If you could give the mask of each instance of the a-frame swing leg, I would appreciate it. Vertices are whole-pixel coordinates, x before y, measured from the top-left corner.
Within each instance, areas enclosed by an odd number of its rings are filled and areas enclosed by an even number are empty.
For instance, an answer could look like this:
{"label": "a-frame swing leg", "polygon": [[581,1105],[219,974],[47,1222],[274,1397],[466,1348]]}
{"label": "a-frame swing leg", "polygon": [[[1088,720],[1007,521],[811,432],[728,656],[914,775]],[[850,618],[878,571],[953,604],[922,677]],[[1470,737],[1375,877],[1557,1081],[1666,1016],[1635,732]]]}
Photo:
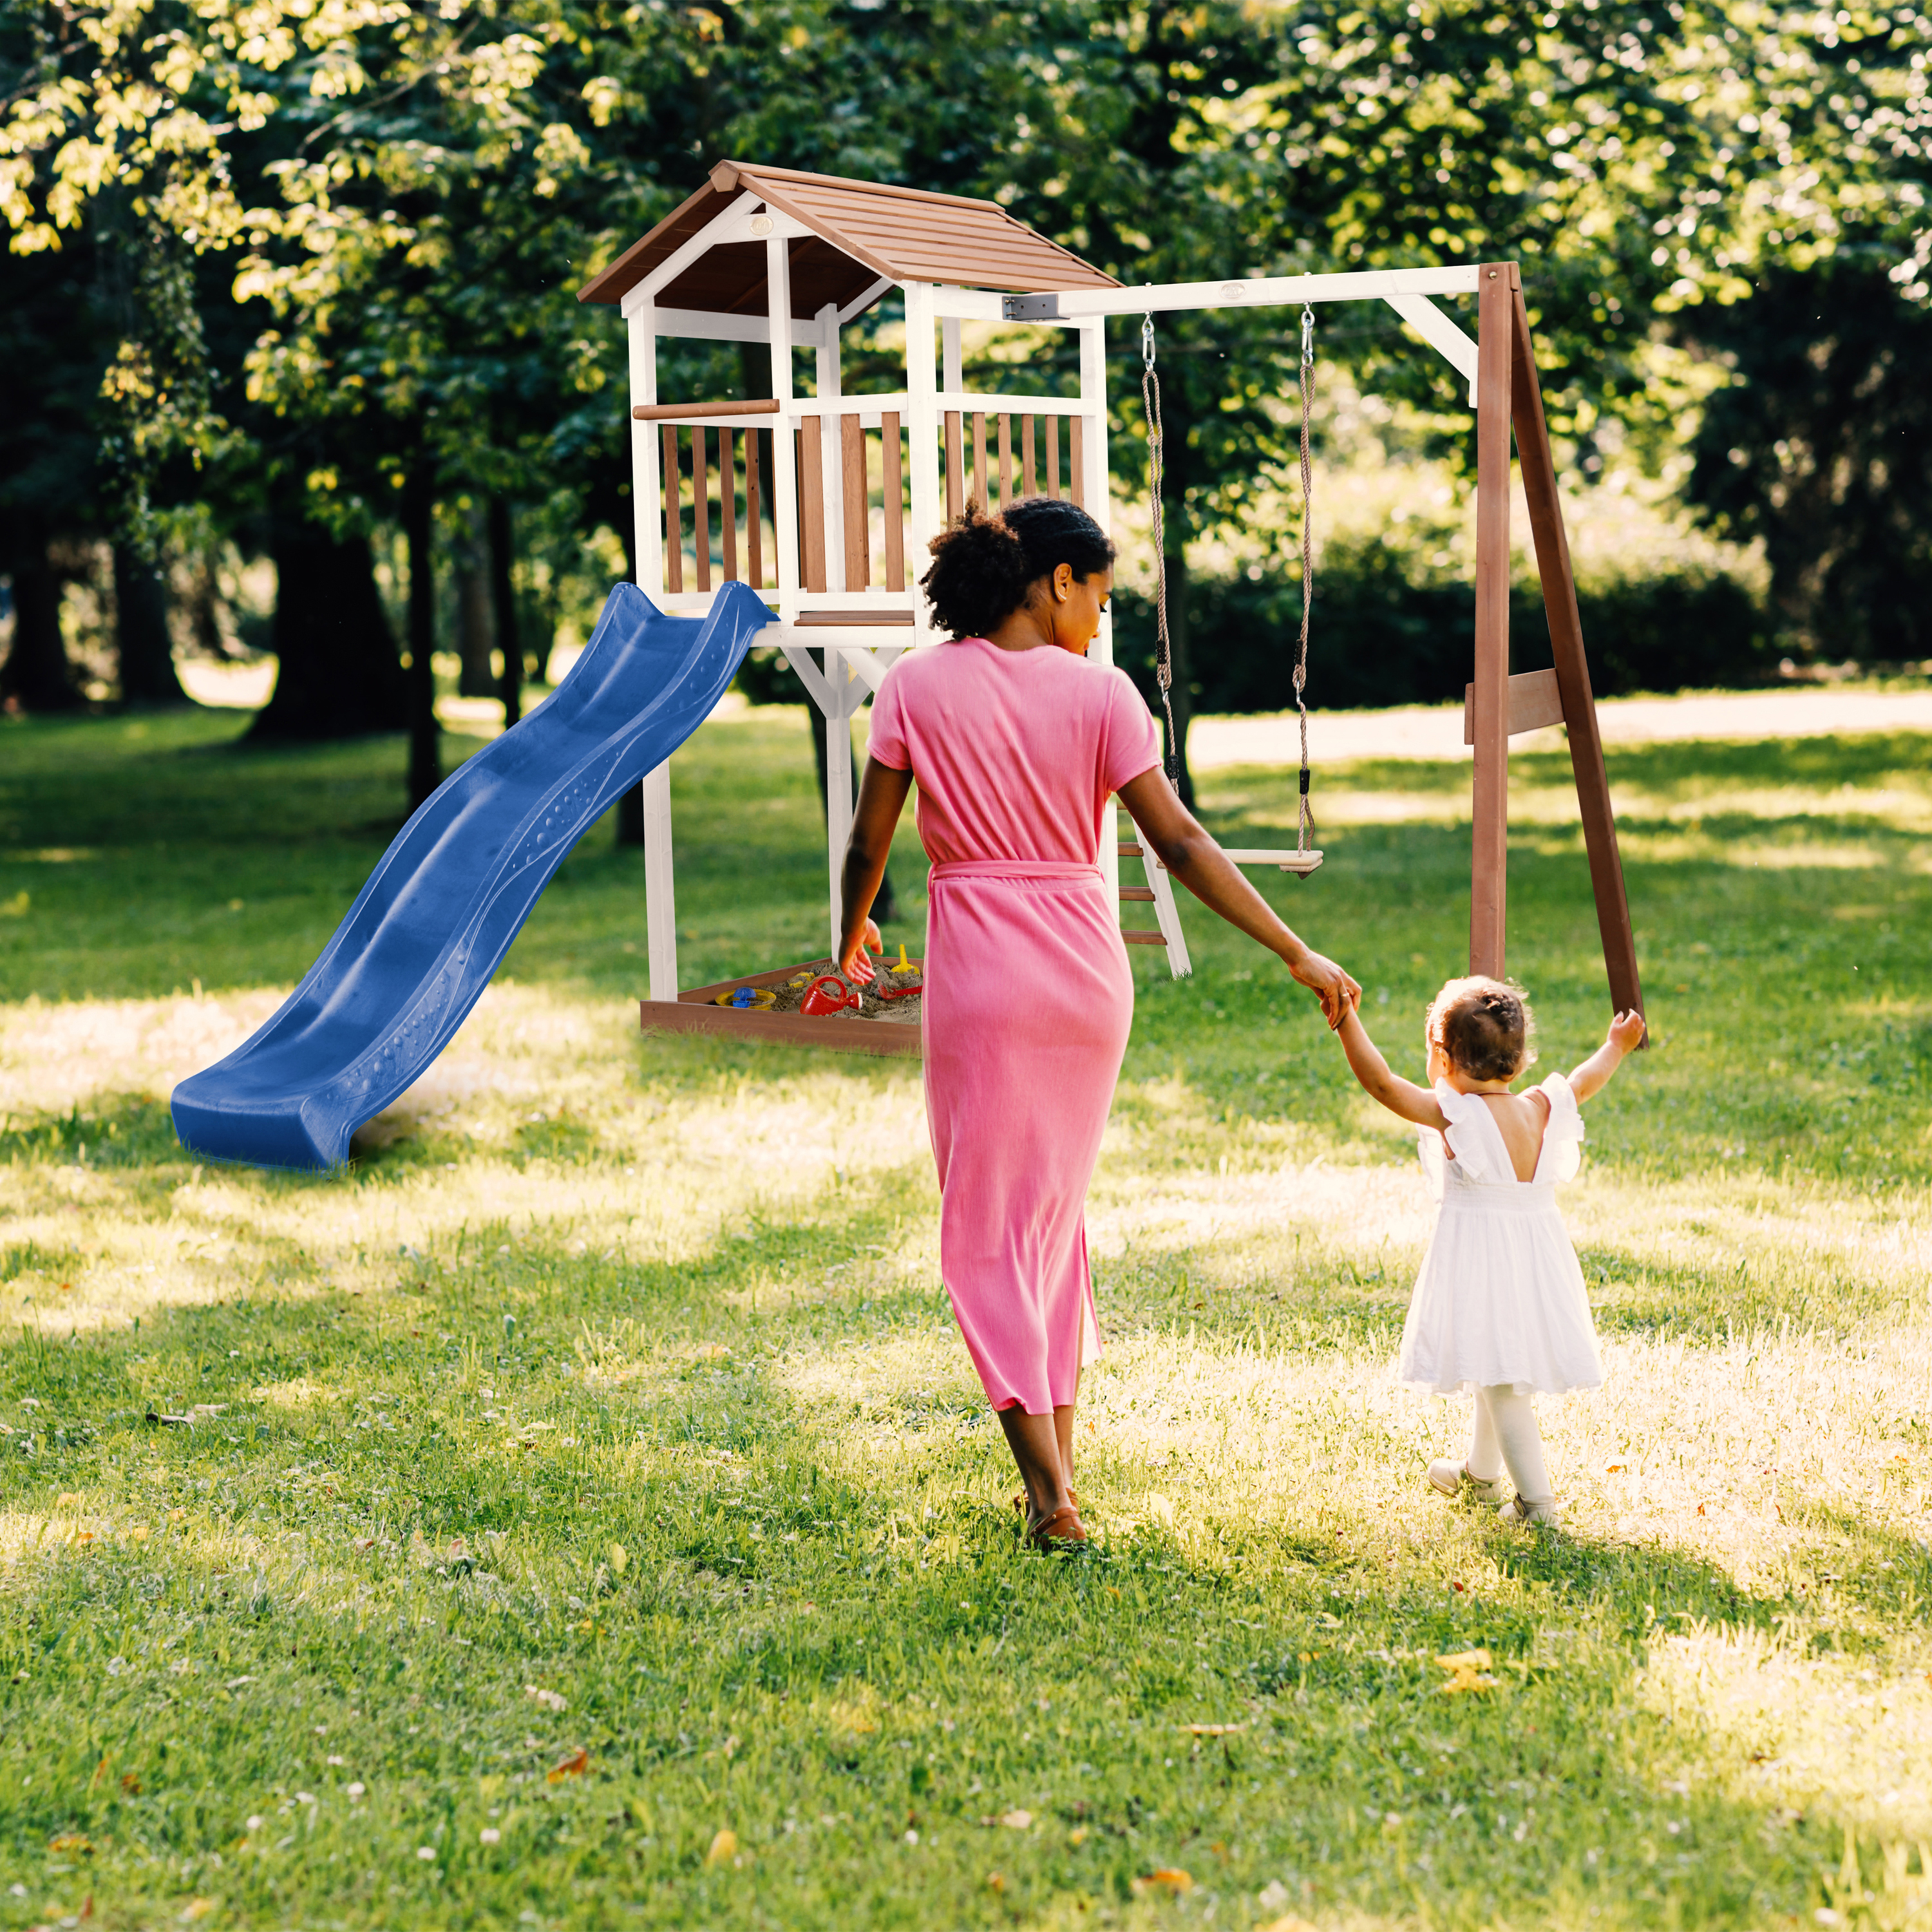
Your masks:
{"label": "a-frame swing leg", "polygon": [[1505,970],[1509,699],[1509,544],[1511,365],[1514,339],[1511,309],[1515,264],[1492,263],[1483,265],[1478,295],[1477,558],[1472,712],[1474,746],[1470,959],[1471,973],[1501,976]]}
{"label": "a-frame swing leg", "polygon": [[1513,380],[1510,393],[1517,448],[1570,748],[1613,1010],[1642,1012],[1642,996],[1610,790],[1582,634],[1577,597],[1528,321],[1519,285],[1511,288]]}

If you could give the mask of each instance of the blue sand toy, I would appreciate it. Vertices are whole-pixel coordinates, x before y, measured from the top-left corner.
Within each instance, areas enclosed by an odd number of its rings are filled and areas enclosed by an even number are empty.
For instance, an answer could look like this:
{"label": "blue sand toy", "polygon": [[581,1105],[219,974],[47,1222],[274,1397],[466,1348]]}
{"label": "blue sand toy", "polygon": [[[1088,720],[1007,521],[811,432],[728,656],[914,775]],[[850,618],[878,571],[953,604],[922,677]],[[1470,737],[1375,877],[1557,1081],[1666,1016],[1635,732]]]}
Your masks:
{"label": "blue sand toy", "polygon": [[292,1169],[329,1168],[346,1160],[352,1132],[399,1096],[441,1052],[473,1006],[559,863],[587,828],[631,787],[671,754],[710,714],[760,632],[774,621],[768,606],[746,584],[728,584],[702,619],[665,615],[628,582],[613,589],[588,646],[551,698],[449,776],[400,832],[309,973],[280,1010],[237,1050],[174,1089],[172,1120],[184,1146],[209,1159]]}

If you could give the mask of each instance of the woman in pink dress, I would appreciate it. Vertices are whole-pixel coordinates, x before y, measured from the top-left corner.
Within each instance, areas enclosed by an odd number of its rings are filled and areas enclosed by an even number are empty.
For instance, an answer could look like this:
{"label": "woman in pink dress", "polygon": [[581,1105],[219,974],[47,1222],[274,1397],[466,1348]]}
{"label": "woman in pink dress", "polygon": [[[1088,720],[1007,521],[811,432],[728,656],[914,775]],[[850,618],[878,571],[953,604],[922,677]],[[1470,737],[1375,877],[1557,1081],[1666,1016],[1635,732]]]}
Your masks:
{"label": "woman in pink dress", "polygon": [[924,1084],[941,1194],[940,1271],[965,1342],[1022,1475],[1028,1534],[1040,1546],[1086,1540],[1072,1490],[1074,1407],[1082,1368],[1099,1354],[1085,1238],[1084,1205],[1132,1022],[1132,980],[1114,904],[1096,860],[1106,800],[1117,794],[1155,854],[1204,904],[1275,952],[1338,1024],[1360,987],[1288,928],[1182,806],[1159,767],[1154,722],[1125,673],[1084,659],[1112,589],[1113,546],[1085,512],[1062,500],[1028,499],[990,519],[972,508],[932,544],[934,561],[922,583],[949,644],[903,656],[887,674],[873,706],[869,751],[844,868],[843,971],[862,982],[879,940],[868,914],[908,790],[918,780],[916,825],[932,866],[923,1007]]}

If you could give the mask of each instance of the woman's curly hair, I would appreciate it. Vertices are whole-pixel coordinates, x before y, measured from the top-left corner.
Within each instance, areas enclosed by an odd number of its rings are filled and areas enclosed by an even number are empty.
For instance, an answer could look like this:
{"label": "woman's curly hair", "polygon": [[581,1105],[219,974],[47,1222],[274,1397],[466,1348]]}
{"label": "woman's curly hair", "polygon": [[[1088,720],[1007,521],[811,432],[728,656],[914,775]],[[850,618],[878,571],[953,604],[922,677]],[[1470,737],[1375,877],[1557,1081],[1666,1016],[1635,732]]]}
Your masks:
{"label": "woman's curly hair", "polygon": [[934,560],[921,581],[938,626],[956,638],[985,636],[1029,601],[1035,586],[1064,562],[1082,581],[1112,564],[1117,552],[1106,535],[1087,512],[1066,500],[1035,496],[1020,500],[993,517],[973,504],[928,545]]}
{"label": "woman's curly hair", "polygon": [[1512,1081],[1534,1061],[1534,1018],[1520,986],[1478,974],[1450,981],[1442,989],[1429,1009],[1426,1038],[1431,1046],[1440,1046],[1453,1068],[1469,1079]]}

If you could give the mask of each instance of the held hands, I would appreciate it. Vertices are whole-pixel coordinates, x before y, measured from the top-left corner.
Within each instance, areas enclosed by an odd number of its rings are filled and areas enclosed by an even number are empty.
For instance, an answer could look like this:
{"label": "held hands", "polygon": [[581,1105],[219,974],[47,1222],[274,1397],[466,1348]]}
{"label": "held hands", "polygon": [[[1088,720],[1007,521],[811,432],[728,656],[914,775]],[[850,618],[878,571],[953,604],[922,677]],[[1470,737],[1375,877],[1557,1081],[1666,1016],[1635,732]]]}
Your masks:
{"label": "held hands", "polygon": [[883,954],[883,940],[876,923],[868,916],[862,933],[839,962],[841,973],[849,982],[861,987],[875,978],[876,970],[866,956],[868,952]]}
{"label": "held hands", "polygon": [[1316,994],[1331,1031],[1340,1028],[1361,997],[1362,988],[1346,970],[1322,955],[1308,951],[1289,964],[1292,977]]}

